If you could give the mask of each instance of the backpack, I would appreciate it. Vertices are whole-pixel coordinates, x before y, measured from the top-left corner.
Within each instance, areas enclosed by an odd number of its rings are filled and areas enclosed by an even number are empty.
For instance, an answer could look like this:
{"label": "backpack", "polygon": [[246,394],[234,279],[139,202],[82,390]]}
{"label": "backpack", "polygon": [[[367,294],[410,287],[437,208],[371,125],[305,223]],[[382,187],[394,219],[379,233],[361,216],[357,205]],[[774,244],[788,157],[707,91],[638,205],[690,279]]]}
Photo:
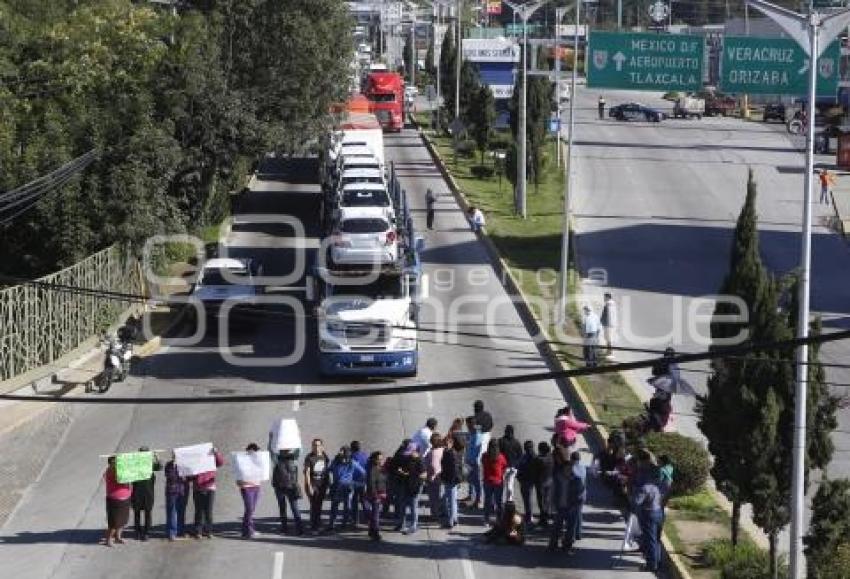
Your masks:
{"label": "backpack", "polygon": [[273,477],[273,487],[284,490],[289,490],[298,489],[298,467],[294,460],[281,460],[275,466]]}

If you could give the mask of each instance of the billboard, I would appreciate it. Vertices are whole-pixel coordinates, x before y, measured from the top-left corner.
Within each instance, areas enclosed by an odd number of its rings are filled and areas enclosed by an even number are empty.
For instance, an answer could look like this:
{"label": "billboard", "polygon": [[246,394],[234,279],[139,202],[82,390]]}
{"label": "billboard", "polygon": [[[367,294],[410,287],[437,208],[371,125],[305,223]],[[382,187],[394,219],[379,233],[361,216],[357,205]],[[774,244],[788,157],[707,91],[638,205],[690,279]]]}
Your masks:
{"label": "billboard", "polygon": [[483,39],[473,38],[463,39],[462,50],[464,60],[477,63],[490,62],[496,63],[511,62],[515,63],[520,61],[520,48],[518,44],[512,40],[501,38],[491,38]]}

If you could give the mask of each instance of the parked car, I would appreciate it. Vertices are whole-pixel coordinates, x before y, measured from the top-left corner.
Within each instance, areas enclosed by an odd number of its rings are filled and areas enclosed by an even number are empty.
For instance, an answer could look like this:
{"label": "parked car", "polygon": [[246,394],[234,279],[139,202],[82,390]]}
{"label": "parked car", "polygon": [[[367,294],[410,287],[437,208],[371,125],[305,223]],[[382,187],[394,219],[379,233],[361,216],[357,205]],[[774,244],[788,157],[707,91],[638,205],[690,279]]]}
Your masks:
{"label": "parked car", "polygon": [[630,120],[642,120],[650,122],[659,122],[666,118],[666,114],[660,111],[638,103],[626,103],[614,106],[609,109],[609,117],[619,120],[629,121]]}
{"label": "parked car", "polygon": [[342,207],[339,212],[339,216],[333,231],[330,252],[331,261],[338,265],[359,265],[370,266],[396,263],[398,257],[398,235],[393,225],[386,215],[386,209],[381,207]]}
{"label": "parked car", "polygon": [[774,120],[784,123],[786,119],[786,106],[782,103],[769,103],[765,105],[763,115],[763,121],[766,122]]}
{"label": "parked car", "polygon": [[[246,313],[256,306],[256,298],[264,293],[263,287],[258,284],[255,278],[262,275],[262,266],[258,261],[249,259],[223,258],[212,258],[204,263],[197,279],[192,288],[191,297],[203,304],[204,311],[208,319],[218,318],[224,305],[233,310],[229,315]],[[194,317],[196,310],[188,307],[190,317]]]}

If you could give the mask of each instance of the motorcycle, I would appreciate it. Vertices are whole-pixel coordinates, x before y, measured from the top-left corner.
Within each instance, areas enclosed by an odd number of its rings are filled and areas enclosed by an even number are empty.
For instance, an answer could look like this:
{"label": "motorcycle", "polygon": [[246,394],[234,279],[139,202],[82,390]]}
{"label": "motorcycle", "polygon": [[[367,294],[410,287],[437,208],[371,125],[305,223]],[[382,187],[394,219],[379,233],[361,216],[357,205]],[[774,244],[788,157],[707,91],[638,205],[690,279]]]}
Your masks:
{"label": "motorcycle", "polygon": [[122,369],[122,353],[121,344],[118,339],[110,337],[105,337],[101,339],[101,345],[106,347],[106,353],[104,359],[103,368],[101,372],[94,381],[94,385],[99,393],[104,393],[108,391],[113,382],[117,382],[123,380],[125,376]]}

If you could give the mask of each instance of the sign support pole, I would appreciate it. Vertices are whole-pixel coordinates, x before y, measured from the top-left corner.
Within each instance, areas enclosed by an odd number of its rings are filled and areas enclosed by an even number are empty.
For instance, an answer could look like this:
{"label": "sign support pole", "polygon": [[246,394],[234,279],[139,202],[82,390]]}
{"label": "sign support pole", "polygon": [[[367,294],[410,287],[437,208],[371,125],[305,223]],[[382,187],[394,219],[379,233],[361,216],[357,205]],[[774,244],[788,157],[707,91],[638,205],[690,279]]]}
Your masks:
{"label": "sign support pole", "polygon": [[[575,107],[577,84],[578,46],[579,48],[580,10],[581,0],[576,0],[576,6],[571,84],[571,90],[569,108],[569,127],[567,156],[565,160],[564,199],[564,212],[562,228],[562,241],[560,265],[559,290],[559,301],[557,305],[558,323],[565,323],[567,316],[566,310],[568,301],[570,234],[571,208],[571,199],[573,195],[573,171],[575,159],[575,146],[574,142],[575,126]],[[589,44],[589,31],[585,29],[586,49]]]}
{"label": "sign support pole", "polygon": [[[811,262],[811,210],[814,164],[815,103],[817,90],[819,44],[826,46],[837,36],[850,20],[850,10],[846,9],[824,16],[815,11],[810,0],[808,15],[802,15],[761,0],[748,0],[747,2],[773,20],[788,32],[809,54],[808,119],[804,181],[799,299],[799,308],[797,324],[797,337],[805,339],[809,333],[809,313]],[[808,345],[801,345],[797,352],[791,508],[790,559],[790,578],[801,579],[805,573],[805,558],[803,550],[803,533],[805,492],[806,416],[808,365]]]}

